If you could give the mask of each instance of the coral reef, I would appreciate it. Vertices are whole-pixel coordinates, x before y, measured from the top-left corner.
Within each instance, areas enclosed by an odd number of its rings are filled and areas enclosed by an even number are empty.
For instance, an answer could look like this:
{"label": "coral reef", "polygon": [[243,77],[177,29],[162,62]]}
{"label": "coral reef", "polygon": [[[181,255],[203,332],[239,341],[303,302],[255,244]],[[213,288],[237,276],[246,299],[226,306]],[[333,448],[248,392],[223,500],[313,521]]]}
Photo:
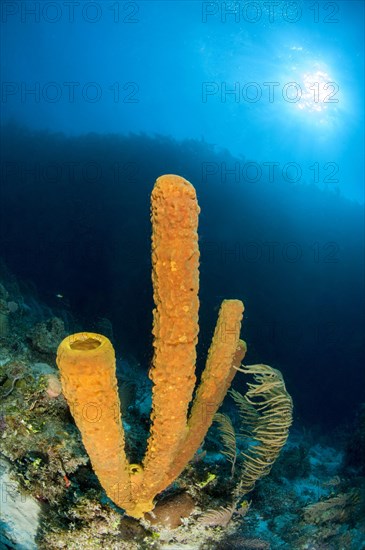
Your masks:
{"label": "coral reef", "polygon": [[47,321],[36,324],[28,333],[28,337],[34,350],[35,350],[43,354],[54,354],[58,347],[60,340],[64,339],[65,329],[62,319],[54,317]]}
{"label": "coral reef", "polygon": [[[26,336],[32,326],[54,316],[36,300],[28,298],[29,303],[36,303],[34,310],[28,313],[21,307],[9,317],[12,329],[7,337],[0,340],[0,392],[1,396],[0,441],[3,470],[2,485],[12,492],[8,498],[29,499],[41,508],[37,523],[30,508],[22,508],[21,526],[31,525],[35,528],[27,534],[29,547],[51,550],[81,547],[86,550],[102,548],[128,550],[182,548],[188,550],[221,550],[225,548],[256,549],[280,548],[284,550],[316,548],[360,550],[365,537],[364,514],[364,484],[358,456],[347,458],[348,449],[356,451],[361,440],[361,410],[358,424],[352,433],[348,428],[343,437],[343,453],[320,442],[319,435],[306,431],[292,433],[284,450],[273,466],[270,475],[259,480],[250,495],[251,502],[243,501],[243,507],[232,508],[232,496],[244,466],[243,452],[247,450],[244,439],[237,437],[237,458],[234,476],[231,480],[231,464],[224,453],[220,432],[214,423],[198,452],[175,482],[159,497],[154,513],[167,501],[180,525],[174,528],[162,515],[154,525],[146,519],[139,522],[122,514],[106,497],[92,469],[78,432],[75,428],[63,395],[49,396],[49,378],[58,379],[54,354],[40,361],[39,352],[32,347]],[[128,456],[141,457],[141,442],[147,437],[150,402],[150,383],[142,380],[143,370],[131,358],[128,364],[117,360],[119,388],[123,399],[128,395],[122,421],[126,432]],[[1,543],[13,548],[23,543],[24,529],[16,529],[15,511],[3,516]],[[232,424],[247,432],[252,426],[242,424],[241,414],[230,408]],[[189,494],[196,505],[185,512],[181,511],[179,499],[182,494]],[[24,298],[9,292],[9,299],[22,305]],[[3,287],[10,288],[7,280],[2,280]]]}
{"label": "coral reef", "polygon": [[[245,351],[245,344],[240,340],[233,356],[225,347],[224,334],[231,339],[231,319],[221,311],[206,368],[195,399],[202,406],[191,409],[185,425],[185,437],[169,469],[162,473],[156,485],[170,483],[157,496],[154,510],[138,521],[122,512],[107,496],[94,471],[61,389],[55,350],[64,333],[65,312],[51,310],[30,292],[23,296],[15,277],[3,274],[0,262],[0,302],[6,312],[6,331],[0,334],[0,452],[1,467],[0,472],[1,502],[7,501],[1,524],[0,545],[53,550],[71,548],[121,550],[167,549],[204,550],[280,548],[284,550],[319,548],[335,550],[359,550],[364,548],[365,532],[365,483],[363,466],[364,414],[361,408],[356,426],[346,428],[340,438],[334,433],[322,439],[306,430],[292,432],[279,459],[269,453],[266,472],[271,468],[270,476],[253,479],[247,465],[256,448],[267,442],[275,454],[286,440],[288,423],[288,397],[284,404],[285,392],[279,374],[272,387],[265,378],[260,385],[255,380],[255,366],[246,366],[242,384],[253,376],[254,386],[229,409],[229,402],[220,414],[230,419],[235,449],[234,462],[216,422],[207,430]],[[146,442],[150,428],[151,384],[140,367],[131,357],[128,362],[113,357],[106,362],[111,384],[115,388],[116,422],[120,424],[119,397],[122,402],[122,425],[125,437],[125,452],[132,470],[131,477],[138,476],[143,458],[153,441]],[[156,310],[156,337],[163,348],[165,329],[168,336],[179,337],[173,317],[163,330]],[[188,339],[184,342],[167,345],[161,357],[169,357],[176,345],[185,345],[193,359],[192,342],[196,337],[194,322]],[[255,483],[248,500],[242,500],[243,488],[240,481],[245,474]],[[164,377],[155,371],[154,385],[167,384],[173,375],[180,376],[175,362],[176,369]],[[91,421],[97,409],[90,393],[86,412]],[[173,278],[175,264],[166,263],[163,269]],[[111,323],[102,321],[109,337],[114,333]],[[239,327],[235,325],[233,339],[238,338]],[[342,446],[332,447],[330,441],[342,442]],[[276,425],[284,411],[283,425]],[[194,372],[187,381],[193,386]],[[275,436],[265,437],[272,428]],[[193,309],[198,305],[193,300],[189,306]],[[280,405],[276,415],[274,406],[275,402]],[[162,425],[154,437],[161,436]],[[243,397],[245,413],[240,409]],[[162,392],[161,400],[170,395]],[[173,416],[174,408],[166,410]],[[71,326],[81,326],[79,320]],[[83,342],[90,345],[88,336]]]}

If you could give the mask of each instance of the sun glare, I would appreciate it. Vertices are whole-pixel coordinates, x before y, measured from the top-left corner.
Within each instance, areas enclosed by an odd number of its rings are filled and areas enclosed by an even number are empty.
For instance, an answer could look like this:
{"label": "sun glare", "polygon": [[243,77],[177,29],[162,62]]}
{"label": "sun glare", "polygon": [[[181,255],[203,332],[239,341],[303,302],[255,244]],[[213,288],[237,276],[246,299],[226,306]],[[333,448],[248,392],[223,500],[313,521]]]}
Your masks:
{"label": "sun glare", "polygon": [[301,88],[302,88],[300,101],[296,104],[299,110],[310,112],[322,112],[328,109],[329,105],[338,102],[336,95],[338,91],[338,86],[327,72],[319,70],[312,73],[305,73],[302,78]]}

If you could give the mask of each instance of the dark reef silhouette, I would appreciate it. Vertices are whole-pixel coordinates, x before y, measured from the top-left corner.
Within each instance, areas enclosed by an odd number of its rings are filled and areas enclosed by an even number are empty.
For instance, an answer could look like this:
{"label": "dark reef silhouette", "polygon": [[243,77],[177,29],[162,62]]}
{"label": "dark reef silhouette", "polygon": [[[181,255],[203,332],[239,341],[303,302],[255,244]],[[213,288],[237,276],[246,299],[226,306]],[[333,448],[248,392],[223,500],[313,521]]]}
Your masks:
{"label": "dark reef silhouette", "polygon": [[0,197],[0,255],[13,272],[36,285],[41,298],[52,307],[61,302],[82,317],[85,330],[93,330],[101,318],[111,320],[117,352],[131,354],[148,369],[151,355],[152,289],[151,285],[149,199],[154,180],[162,174],[176,173],[191,181],[196,188],[202,212],[200,217],[201,289],[199,357],[205,357],[222,296],[242,299],[245,305],[243,336],[248,345],[247,363],[256,363],[258,359],[282,370],[294,402],[296,419],[328,428],[352,418],[362,398],[364,353],[363,207],[332,191],[307,184],[292,184],[280,177],[273,181],[248,179],[244,167],[246,160],[233,158],[227,150],[220,151],[204,141],[188,140],[181,142],[165,136],[94,134],[72,137],[45,131],[35,132],[11,122],[1,128],[2,166]]}

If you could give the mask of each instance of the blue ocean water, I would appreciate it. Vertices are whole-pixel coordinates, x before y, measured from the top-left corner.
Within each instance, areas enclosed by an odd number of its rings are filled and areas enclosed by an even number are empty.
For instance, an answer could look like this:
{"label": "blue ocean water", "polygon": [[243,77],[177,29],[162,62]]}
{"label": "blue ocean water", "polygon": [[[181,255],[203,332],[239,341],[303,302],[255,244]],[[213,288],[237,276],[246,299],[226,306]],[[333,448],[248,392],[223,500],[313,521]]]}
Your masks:
{"label": "blue ocean water", "polygon": [[3,121],[12,116],[33,128],[59,131],[74,135],[90,132],[144,132],[150,135],[161,134],[180,139],[202,139],[227,149],[234,155],[259,163],[262,167],[262,179],[270,179],[270,163],[275,164],[274,171],[286,175],[287,163],[299,163],[287,177],[337,190],[342,194],[361,203],[364,199],[362,161],[364,123],[362,101],[364,95],[363,72],[363,2],[355,0],[332,2],[231,2],[163,1],[64,4],[58,3],[5,2],[2,8],[2,105]]}
{"label": "blue ocean water", "polygon": [[[197,375],[202,373],[221,302],[227,298],[241,299],[245,305],[242,336],[247,343],[247,364],[265,363],[281,371],[294,404],[294,435],[279,473],[274,473],[272,490],[279,501],[280,490],[300,494],[302,508],[342,494],[342,513],[315,525],[310,509],[304,513],[307,523],[299,534],[284,535],[292,518],[282,511],[283,523],[261,525],[259,515],[270,516],[270,504],[264,500],[265,485],[253,496],[250,542],[232,542],[220,548],[364,548],[365,528],[353,525],[346,515],[363,516],[353,505],[364,486],[364,323],[364,3],[356,0],[324,1],[202,1],[178,0],[104,1],[52,2],[9,1],[1,3],[1,73],[0,310],[1,376],[4,426],[12,426],[10,400],[23,390],[16,383],[23,375],[5,365],[45,363],[55,368],[56,333],[48,326],[51,342],[41,349],[29,335],[35,325],[56,317],[63,320],[65,335],[79,330],[105,333],[113,341],[118,357],[146,374],[152,362],[152,313],[150,196],[155,180],[163,174],[179,174],[195,186],[199,202],[200,300]],[[292,449],[306,449],[307,468],[301,479],[284,475],[286,465],[305,461]],[[32,447],[17,456],[10,444],[2,454],[24,474],[25,454],[37,451]],[[207,471],[218,467],[216,441],[206,456]],[[55,548],[48,540],[23,547]],[[148,429],[148,414],[134,412]],[[76,473],[74,482],[81,496],[83,486]],[[254,546],[254,537],[261,537],[263,546]],[[314,496],[313,483],[322,487]],[[219,489],[208,494],[212,502]],[[222,496],[215,506],[227,504]],[[4,537],[9,548],[17,547]],[[341,481],[328,484],[337,475]],[[233,386],[242,391],[238,379]]]}

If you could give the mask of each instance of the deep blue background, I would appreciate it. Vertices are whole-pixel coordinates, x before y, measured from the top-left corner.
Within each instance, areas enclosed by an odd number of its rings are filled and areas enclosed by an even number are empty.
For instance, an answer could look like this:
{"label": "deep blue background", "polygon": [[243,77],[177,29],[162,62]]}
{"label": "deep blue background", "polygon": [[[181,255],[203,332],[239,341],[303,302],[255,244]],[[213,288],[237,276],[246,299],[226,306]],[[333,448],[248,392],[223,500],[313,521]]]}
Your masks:
{"label": "deep blue background", "polygon": [[[236,14],[224,16],[224,2],[79,2],[72,15],[65,3],[3,2],[1,43],[2,117],[2,162],[0,206],[1,255],[17,275],[33,282],[44,300],[51,306],[61,305],[56,295],[63,295],[63,304],[83,319],[83,329],[94,330],[101,316],[111,320],[118,352],[132,354],[148,368],[151,357],[151,312],[149,196],[155,179],[163,173],[180,173],[196,186],[202,211],[200,222],[201,270],[201,326],[198,367],[202,368],[221,300],[225,298],[242,298],[246,307],[243,335],[249,345],[247,363],[264,362],[282,370],[295,403],[296,419],[329,427],[351,418],[363,397],[364,370],[363,199],[363,2],[280,2],[273,12],[261,2],[236,2]],[[301,99],[294,103],[292,81],[302,93]],[[236,90],[236,95],[221,93],[225,90]],[[26,12],[34,4],[35,15]],[[268,92],[274,82],[274,97]]]}

